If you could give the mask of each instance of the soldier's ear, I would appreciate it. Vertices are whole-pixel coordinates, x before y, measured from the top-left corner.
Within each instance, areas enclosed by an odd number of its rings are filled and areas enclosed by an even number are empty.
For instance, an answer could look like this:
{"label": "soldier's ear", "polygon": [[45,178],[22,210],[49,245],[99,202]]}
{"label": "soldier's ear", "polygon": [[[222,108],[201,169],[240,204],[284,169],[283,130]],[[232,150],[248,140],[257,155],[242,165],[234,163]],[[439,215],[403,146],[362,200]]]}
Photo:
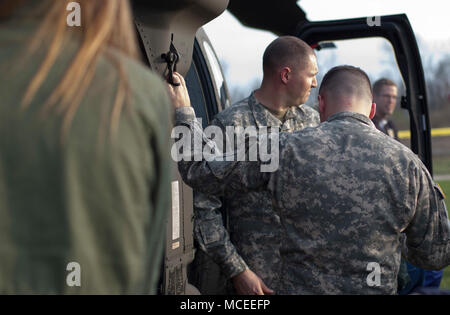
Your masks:
{"label": "soldier's ear", "polygon": [[324,111],[325,103],[324,105],[324,100],[323,95],[322,97],[319,93],[318,97],[319,111],[320,113]]}
{"label": "soldier's ear", "polygon": [[290,76],[291,69],[288,67],[283,67],[281,70],[280,74],[280,78],[283,83],[286,84],[288,83]]}
{"label": "soldier's ear", "polygon": [[371,109],[369,117],[371,119],[375,116],[376,110],[376,104],[374,101],[371,106]]}
{"label": "soldier's ear", "polygon": [[323,96],[319,94],[318,97],[318,106],[320,117],[321,122],[325,121],[327,118],[326,116],[325,118],[326,104]]}

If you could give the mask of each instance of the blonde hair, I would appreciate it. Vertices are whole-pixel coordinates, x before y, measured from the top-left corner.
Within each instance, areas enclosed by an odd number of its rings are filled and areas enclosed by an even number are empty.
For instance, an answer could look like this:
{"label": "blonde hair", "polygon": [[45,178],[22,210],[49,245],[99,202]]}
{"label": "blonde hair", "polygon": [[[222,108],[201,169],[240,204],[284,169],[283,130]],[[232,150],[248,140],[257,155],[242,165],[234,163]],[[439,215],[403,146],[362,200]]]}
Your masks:
{"label": "blonde hair", "polygon": [[[84,95],[92,81],[99,56],[104,53],[110,58],[119,71],[119,81],[110,120],[110,130],[112,134],[117,130],[121,113],[129,93],[129,88],[126,75],[121,60],[105,49],[114,48],[120,52],[134,59],[139,59],[138,48],[129,0],[77,0],[81,8],[81,27],[68,27],[67,22],[67,15],[71,12],[66,10],[69,0],[48,0],[43,4],[46,8],[43,20],[31,42],[28,51],[31,55],[45,40],[50,42],[44,59],[24,94],[21,106],[23,110],[30,104],[37,92],[44,82],[52,66],[61,52],[63,40],[68,36],[78,35],[81,41],[79,49],[59,82],[44,105],[43,112],[45,113],[52,108],[63,114],[62,133],[62,140],[67,132]],[[6,2],[15,2],[15,0],[6,0]]]}

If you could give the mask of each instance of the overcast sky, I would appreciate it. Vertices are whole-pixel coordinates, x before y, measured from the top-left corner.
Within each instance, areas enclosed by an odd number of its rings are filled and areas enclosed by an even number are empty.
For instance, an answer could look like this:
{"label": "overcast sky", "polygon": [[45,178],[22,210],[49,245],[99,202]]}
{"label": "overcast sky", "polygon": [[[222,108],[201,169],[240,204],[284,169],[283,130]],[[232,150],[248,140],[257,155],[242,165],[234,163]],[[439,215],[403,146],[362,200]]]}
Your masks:
{"label": "overcast sky", "polygon": [[[421,54],[434,61],[446,54],[450,54],[450,0],[429,0],[425,1],[409,0],[302,0],[298,3],[306,13],[309,20],[315,21],[397,14],[406,12],[420,45]],[[205,29],[213,44],[220,61],[225,65],[228,84],[232,86],[241,85],[247,85],[251,82],[262,77],[262,57],[264,50],[269,43],[276,38],[272,33],[253,29],[242,26],[236,18],[227,11],[220,16],[206,25]],[[350,64],[359,66],[368,72],[373,77],[390,73],[391,65],[394,61],[392,53],[386,47],[388,42],[383,39],[364,39],[356,41],[337,42],[338,49],[318,52],[319,64],[325,65],[340,64]]]}

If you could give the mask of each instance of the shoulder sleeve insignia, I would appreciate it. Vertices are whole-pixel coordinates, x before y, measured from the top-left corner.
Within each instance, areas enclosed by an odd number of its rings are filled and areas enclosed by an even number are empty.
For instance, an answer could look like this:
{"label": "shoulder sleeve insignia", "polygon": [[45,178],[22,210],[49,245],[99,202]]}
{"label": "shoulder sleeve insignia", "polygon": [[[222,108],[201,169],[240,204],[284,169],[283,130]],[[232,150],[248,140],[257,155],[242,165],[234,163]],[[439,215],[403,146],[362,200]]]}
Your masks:
{"label": "shoulder sleeve insignia", "polygon": [[438,192],[440,195],[442,199],[446,199],[446,196],[443,190],[439,184],[437,183],[435,183],[434,187],[437,192],[438,190]]}

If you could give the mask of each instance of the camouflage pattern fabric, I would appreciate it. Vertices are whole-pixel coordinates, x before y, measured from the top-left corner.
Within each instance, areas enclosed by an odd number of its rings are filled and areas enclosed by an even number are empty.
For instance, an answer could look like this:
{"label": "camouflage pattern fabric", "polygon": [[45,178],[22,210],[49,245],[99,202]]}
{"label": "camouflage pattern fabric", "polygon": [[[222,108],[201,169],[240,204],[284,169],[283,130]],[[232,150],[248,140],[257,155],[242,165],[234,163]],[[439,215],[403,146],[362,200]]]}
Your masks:
{"label": "camouflage pattern fabric", "polygon": [[[229,230],[225,229],[221,211],[222,201],[219,197],[206,195],[196,191],[194,195],[195,227],[195,237],[201,250],[214,260],[219,266],[226,278],[230,278],[245,270],[247,266],[261,278],[269,288],[277,291],[279,287],[278,282],[281,270],[280,249],[282,239],[280,234],[281,229],[279,216],[273,211],[271,197],[269,191],[259,191],[245,192],[227,189],[224,193],[224,202]],[[262,105],[258,102],[253,94],[221,112],[212,120],[211,125],[217,126],[225,132],[227,126],[240,126],[244,128],[255,126],[257,130],[265,126],[288,132],[318,125],[320,121],[318,112],[310,107],[303,105],[289,109],[286,114],[283,122],[274,116]],[[202,293],[209,294],[208,289],[201,289]]]}
{"label": "camouflage pattern fabric", "polygon": [[[196,162],[182,161],[178,163],[180,173],[187,184],[205,193],[222,194],[225,186],[244,190],[269,189],[275,210],[279,216],[282,229],[282,239],[280,251],[281,265],[280,294],[395,294],[397,290],[397,276],[400,264],[402,241],[406,235],[406,259],[415,265],[427,269],[441,269],[450,264],[450,229],[443,195],[418,157],[406,147],[376,129],[368,117],[357,113],[343,112],[332,116],[318,127],[297,132],[280,134],[280,164],[278,170],[272,173],[261,173],[259,162],[200,161]],[[176,111],[176,125],[188,125],[194,133],[200,132],[192,108],[181,108]],[[206,145],[215,145],[209,141]]]}

